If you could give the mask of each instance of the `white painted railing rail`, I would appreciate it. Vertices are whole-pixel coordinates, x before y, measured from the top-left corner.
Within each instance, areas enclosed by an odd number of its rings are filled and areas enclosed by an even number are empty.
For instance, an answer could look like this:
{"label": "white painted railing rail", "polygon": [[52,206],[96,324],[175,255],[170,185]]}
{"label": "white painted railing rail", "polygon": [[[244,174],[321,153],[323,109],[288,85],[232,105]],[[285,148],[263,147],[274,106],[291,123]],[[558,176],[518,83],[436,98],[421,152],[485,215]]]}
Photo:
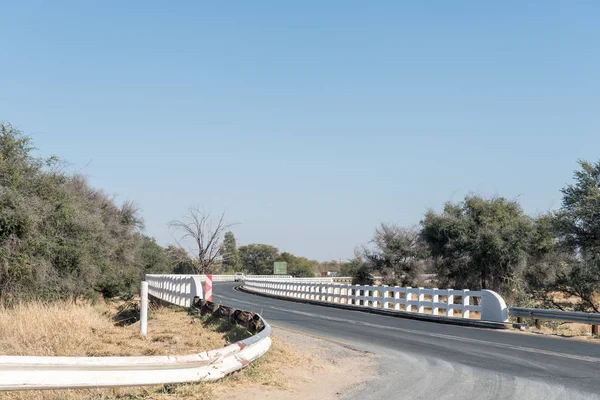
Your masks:
{"label": "white painted railing rail", "polygon": [[184,307],[191,307],[195,296],[203,299],[203,293],[202,284],[203,280],[201,275],[176,275],[178,274],[163,275],[147,274],[145,279],[148,284],[148,291],[149,295],[172,304]]}
{"label": "white painted railing rail", "polygon": [[292,279],[294,278],[290,275],[245,275],[245,279],[256,279],[281,280],[287,280]]}
{"label": "white painted railing rail", "polygon": [[282,280],[283,281],[249,279],[244,281],[244,287],[248,290],[261,293],[293,298],[359,306],[442,316],[479,319],[494,322],[504,322],[508,321],[507,307],[503,299],[495,292],[488,290],[477,291],[446,289],[433,289],[405,287],[349,285],[333,284]]}
{"label": "white painted railing rail", "polygon": [[[181,282],[182,277],[185,280],[194,279],[198,282],[204,283],[207,279],[206,275],[178,274],[147,274],[145,278],[151,277],[155,277],[161,279],[169,277],[175,282]],[[277,280],[288,279],[293,279],[292,275],[246,275],[246,278],[259,279],[273,279]],[[212,282],[235,282],[235,275],[218,275],[212,274]],[[306,278],[309,279],[323,279],[321,278]],[[330,278],[324,278],[327,279],[332,279]]]}
{"label": "white painted railing rail", "polygon": [[253,280],[266,281],[264,280],[273,281],[288,281],[310,283],[332,283],[334,278],[328,277],[303,277],[281,276],[277,275],[265,276],[247,275],[243,280]]}
{"label": "white painted railing rail", "polygon": [[[264,328],[258,333],[246,339],[217,350],[187,355],[127,357],[76,357],[28,356],[0,356],[0,391],[44,389],[72,389],[151,385],[216,380],[244,367],[267,352],[271,345],[270,335],[271,327],[263,320]],[[149,293],[175,305],[188,306],[188,301],[200,293],[202,287],[194,277],[181,275],[176,279],[172,276],[148,275]]]}

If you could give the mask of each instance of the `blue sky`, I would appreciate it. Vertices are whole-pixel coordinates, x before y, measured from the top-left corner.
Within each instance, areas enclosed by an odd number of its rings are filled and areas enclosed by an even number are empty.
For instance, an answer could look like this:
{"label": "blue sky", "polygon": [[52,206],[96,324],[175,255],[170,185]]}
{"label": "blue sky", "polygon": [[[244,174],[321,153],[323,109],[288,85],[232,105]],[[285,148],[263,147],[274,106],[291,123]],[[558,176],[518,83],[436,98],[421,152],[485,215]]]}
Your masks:
{"label": "blue sky", "polygon": [[378,222],[416,225],[429,207],[439,210],[448,199],[459,200],[469,192],[517,198],[529,214],[545,212],[561,205],[560,189],[570,181],[578,159],[600,159],[600,3],[593,1],[421,2],[341,1],[133,2],[4,2],[0,4],[0,118],[31,135],[43,155],[56,154],[70,162],[72,170],[86,174],[93,185],[117,196],[117,201],[133,200],[142,208],[147,233],[164,245],[173,241],[167,223],[181,216],[189,205],[199,204],[216,214],[225,211],[240,244],[270,243],[285,251],[321,260],[350,258],[354,247],[369,241]]}

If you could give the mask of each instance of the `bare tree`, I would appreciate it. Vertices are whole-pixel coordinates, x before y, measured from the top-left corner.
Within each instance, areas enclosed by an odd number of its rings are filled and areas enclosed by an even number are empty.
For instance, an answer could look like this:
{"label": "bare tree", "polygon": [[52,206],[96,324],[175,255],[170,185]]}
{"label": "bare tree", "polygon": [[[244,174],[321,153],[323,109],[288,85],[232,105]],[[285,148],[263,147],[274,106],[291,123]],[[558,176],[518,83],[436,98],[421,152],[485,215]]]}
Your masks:
{"label": "bare tree", "polygon": [[187,212],[181,220],[175,220],[170,223],[170,227],[184,234],[180,238],[181,241],[190,240],[194,242],[194,253],[197,258],[194,263],[194,269],[196,273],[203,274],[212,272],[217,264],[220,260],[221,254],[222,239],[225,232],[232,224],[225,223],[225,213],[222,213],[218,218],[212,219],[209,213],[205,212],[197,207],[190,207]]}

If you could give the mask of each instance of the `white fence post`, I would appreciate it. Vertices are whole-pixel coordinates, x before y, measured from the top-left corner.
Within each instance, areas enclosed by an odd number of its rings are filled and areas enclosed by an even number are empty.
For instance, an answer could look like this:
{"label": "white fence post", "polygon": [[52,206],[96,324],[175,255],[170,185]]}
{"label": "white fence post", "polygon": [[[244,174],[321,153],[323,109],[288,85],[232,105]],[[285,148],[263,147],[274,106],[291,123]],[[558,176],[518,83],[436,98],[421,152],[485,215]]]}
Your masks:
{"label": "white fence post", "polygon": [[147,335],[147,324],[148,302],[148,282],[142,280],[141,284],[140,295],[140,333],[143,337]]}
{"label": "white fence post", "polygon": [[447,297],[446,295],[447,301],[446,316],[451,317],[453,317],[454,313],[454,309],[452,308],[454,303],[454,296],[452,293],[453,289],[448,289],[447,292]]}
{"label": "white fence post", "polygon": [[470,311],[468,307],[469,307],[470,303],[470,297],[468,291],[469,293],[468,289],[463,291],[462,300],[462,318],[470,319]]}
{"label": "white fence post", "polygon": [[417,292],[418,300],[417,312],[420,313],[424,313],[425,306],[424,305],[425,300],[425,295],[423,292],[425,289],[423,287],[419,287]]}

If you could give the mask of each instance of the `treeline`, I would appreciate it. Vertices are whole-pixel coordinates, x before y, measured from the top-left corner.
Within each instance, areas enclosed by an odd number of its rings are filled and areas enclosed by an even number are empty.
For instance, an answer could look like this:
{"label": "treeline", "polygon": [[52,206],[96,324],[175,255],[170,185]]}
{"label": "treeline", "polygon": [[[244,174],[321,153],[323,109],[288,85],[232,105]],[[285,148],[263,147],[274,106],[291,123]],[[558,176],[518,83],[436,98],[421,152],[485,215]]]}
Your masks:
{"label": "treeline", "polygon": [[[30,299],[68,299],[121,296],[126,298],[136,292],[145,273],[163,273],[236,272],[240,270],[261,274],[272,273],[272,261],[287,261],[290,271],[300,276],[313,275],[317,263],[288,253],[281,253],[274,247],[267,245],[250,245],[237,248],[232,232],[227,233],[222,247],[217,237],[220,255],[208,264],[201,254],[194,259],[180,246],[161,247],[151,238],[143,234],[143,221],[136,206],[128,201],[118,206],[113,199],[101,191],[91,187],[83,176],[64,172],[64,163],[56,157],[40,158],[33,155],[35,149],[30,138],[8,124],[0,124],[0,303]],[[236,257],[228,256],[232,245],[235,250]],[[208,265],[208,271],[200,271],[202,265]]]}
{"label": "treeline", "polygon": [[70,297],[91,297],[99,295],[112,296],[131,292],[146,269],[143,252],[152,243],[139,233],[143,223],[134,204],[127,202],[117,207],[112,199],[100,191],[90,187],[83,176],[64,173],[59,159],[55,157],[45,159],[32,156],[34,148],[30,139],[8,124],[0,124],[0,300],[4,301],[35,297],[58,299]]}
{"label": "treeline", "polygon": [[535,217],[527,216],[518,202],[501,197],[489,198],[472,195],[457,203],[448,202],[441,212],[428,211],[418,226],[407,228],[384,223],[376,230],[371,243],[356,251],[355,257],[345,267],[354,277],[356,283],[371,283],[374,274],[381,275],[385,284],[411,286],[426,285],[423,274],[435,274],[438,287],[476,290],[489,289],[499,292],[513,304],[566,308],[598,312],[600,308],[600,163],[580,161],[581,168],[574,175],[574,183],[562,188],[563,200],[559,210]]}
{"label": "treeline", "polygon": [[[256,275],[272,275],[275,261],[287,261],[287,273],[298,277],[311,277],[317,274],[321,265],[318,261],[296,256],[288,252],[280,252],[278,248],[267,244],[251,244],[238,247],[233,233],[229,231],[224,234],[224,238],[220,248],[220,257],[216,260],[205,270],[200,269],[198,260],[191,258],[188,253],[179,247],[171,246],[164,250],[168,258],[175,262],[174,273],[194,274],[198,273],[231,274],[238,272]],[[177,253],[177,257],[172,256]]]}
{"label": "treeline", "polygon": [[92,188],[83,176],[65,172],[61,161],[57,157],[41,158],[33,156],[34,147],[30,139],[8,124],[0,124],[0,303],[32,298],[52,299],[130,296],[136,292],[140,281],[145,273],[231,273],[272,274],[274,261],[287,261],[289,274],[297,276],[320,276],[331,270],[343,276],[354,276],[355,283],[368,283],[378,274],[387,285],[426,286],[425,276],[434,274],[437,287],[478,290],[489,289],[499,292],[513,304],[600,311],[600,163],[580,162],[581,168],[574,173],[574,182],[562,189],[563,201],[559,210],[533,217],[526,215],[517,201],[501,197],[489,198],[471,195],[458,202],[448,202],[441,212],[429,210],[417,227],[402,227],[384,223],[376,229],[372,242],[356,250],[354,257],[346,262],[319,262],[285,252],[267,244],[251,244],[238,247],[222,216],[215,221],[198,209],[191,208],[183,219],[171,224],[196,246],[188,252],[178,244],[164,248],[143,234],[143,221],[136,206],[128,201],[119,205],[102,191]]}

